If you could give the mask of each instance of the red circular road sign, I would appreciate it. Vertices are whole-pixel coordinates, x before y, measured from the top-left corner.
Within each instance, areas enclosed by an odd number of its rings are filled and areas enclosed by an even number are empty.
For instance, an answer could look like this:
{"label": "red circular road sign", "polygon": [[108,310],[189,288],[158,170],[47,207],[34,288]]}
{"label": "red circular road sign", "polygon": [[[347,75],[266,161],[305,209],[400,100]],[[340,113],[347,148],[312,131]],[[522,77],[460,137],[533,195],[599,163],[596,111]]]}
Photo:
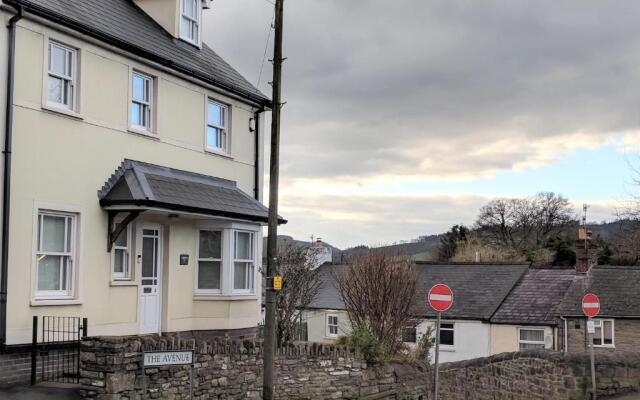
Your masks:
{"label": "red circular road sign", "polygon": [[596,316],[600,313],[600,301],[597,295],[592,293],[588,293],[583,297],[582,304],[582,309],[584,314],[588,317],[592,318]]}
{"label": "red circular road sign", "polygon": [[428,297],[428,301],[430,306],[436,311],[441,312],[446,311],[452,306],[453,300],[453,292],[447,285],[443,284],[436,284],[429,290]]}

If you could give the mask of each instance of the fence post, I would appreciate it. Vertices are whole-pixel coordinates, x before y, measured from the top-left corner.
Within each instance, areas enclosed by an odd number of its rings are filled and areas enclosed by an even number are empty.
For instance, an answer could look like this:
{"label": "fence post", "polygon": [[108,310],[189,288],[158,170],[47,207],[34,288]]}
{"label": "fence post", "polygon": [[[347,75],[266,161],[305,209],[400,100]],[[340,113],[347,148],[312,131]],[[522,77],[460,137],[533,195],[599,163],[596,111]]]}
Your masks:
{"label": "fence post", "polygon": [[83,318],[82,321],[82,336],[83,338],[88,336],[87,331],[88,320],[87,318]]}
{"label": "fence post", "polygon": [[38,321],[38,317],[33,315],[32,334],[31,359],[31,376],[30,381],[32,386],[36,384],[37,360],[37,343]]}

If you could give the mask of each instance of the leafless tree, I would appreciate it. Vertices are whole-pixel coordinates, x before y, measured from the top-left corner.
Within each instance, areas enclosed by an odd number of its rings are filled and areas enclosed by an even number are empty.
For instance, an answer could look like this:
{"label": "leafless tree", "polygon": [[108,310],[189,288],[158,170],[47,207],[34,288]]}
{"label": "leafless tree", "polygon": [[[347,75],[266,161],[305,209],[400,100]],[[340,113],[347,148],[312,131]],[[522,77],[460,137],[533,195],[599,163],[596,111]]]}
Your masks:
{"label": "leafless tree", "polygon": [[278,264],[279,272],[283,279],[283,285],[276,298],[277,304],[278,322],[277,327],[279,344],[290,342],[299,339],[298,334],[302,316],[300,312],[312,303],[323,285],[319,279],[314,256],[306,247],[293,243],[284,243],[279,245],[278,256]]}
{"label": "leafless tree", "polygon": [[524,198],[499,199],[493,200],[481,208],[479,216],[476,222],[476,228],[482,239],[490,245],[515,249],[521,252],[539,248],[551,236],[561,231],[576,221],[576,215],[568,200],[562,196],[551,192],[544,192],[532,197]]}
{"label": "leafless tree", "polygon": [[346,269],[341,275],[335,277],[339,291],[345,304],[352,326],[369,326],[372,331],[388,354],[396,354],[401,346],[401,337],[402,329],[411,324],[414,314],[416,302],[417,272],[413,261],[408,256],[382,251],[371,250],[357,254],[351,261],[350,268]]}

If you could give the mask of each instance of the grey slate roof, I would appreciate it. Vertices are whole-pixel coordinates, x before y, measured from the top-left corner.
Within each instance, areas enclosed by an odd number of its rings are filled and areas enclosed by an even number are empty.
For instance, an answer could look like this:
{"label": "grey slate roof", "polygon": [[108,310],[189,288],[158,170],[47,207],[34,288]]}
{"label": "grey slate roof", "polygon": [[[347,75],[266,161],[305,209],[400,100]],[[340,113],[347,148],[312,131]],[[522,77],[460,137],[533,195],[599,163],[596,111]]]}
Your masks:
{"label": "grey slate roof", "polygon": [[581,309],[581,302],[584,295],[589,292],[596,294],[600,299],[601,305],[601,311],[599,316],[603,317],[634,318],[640,318],[640,267],[608,266],[594,266],[586,275],[577,275],[560,306],[557,311],[558,316],[583,316]]}
{"label": "grey slate roof", "polygon": [[521,324],[526,325],[556,325],[556,311],[576,276],[575,271],[572,267],[571,269],[530,269],[507,297],[491,319],[491,323]]}
{"label": "grey slate roof", "polygon": [[427,299],[429,289],[434,285],[440,283],[448,285],[454,293],[453,305],[450,309],[442,314],[445,319],[464,319],[488,321],[495,312],[512,289],[528,269],[528,265],[498,265],[476,264],[426,264],[418,263],[419,283],[418,293],[420,316],[434,317],[438,314],[428,306]]}
{"label": "grey slate roof", "polygon": [[[418,263],[418,290],[416,310],[418,316],[435,318],[436,314],[427,306],[427,292],[435,283],[444,283],[450,286],[454,292],[454,302],[452,308],[443,314],[444,318],[459,319],[488,320],[522,276],[527,270],[528,265],[479,265],[457,264],[426,264]],[[323,265],[319,269],[323,285],[316,299],[309,307],[316,309],[330,309],[341,310],[345,308],[334,278],[337,274],[344,273],[348,267],[344,265]]]}
{"label": "grey slate roof", "polygon": [[[268,208],[238,188],[233,181],[132,160],[125,160],[97,193],[102,207],[117,205],[156,207],[171,210],[191,212],[215,216],[235,218],[252,221],[266,222],[268,218]],[[280,222],[287,222],[281,219]]]}
{"label": "grey slate roof", "polygon": [[174,38],[149,16],[130,0],[3,0],[4,3],[22,5],[27,12],[37,15],[68,27],[140,56],[162,64],[177,71],[185,73],[259,103],[269,105],[270,100],[203,42],[201,49]]}
{"label": "grey slate roof", "polygon": [[340,294],[335,277],[347,271],[350,266],[344,265],[338,265],[326,264],[318,267],[318,278],[321,283],[320,289],[315,299],[307,308],[312,309],[320,309],[343,310],[345,309],[344,303]]}

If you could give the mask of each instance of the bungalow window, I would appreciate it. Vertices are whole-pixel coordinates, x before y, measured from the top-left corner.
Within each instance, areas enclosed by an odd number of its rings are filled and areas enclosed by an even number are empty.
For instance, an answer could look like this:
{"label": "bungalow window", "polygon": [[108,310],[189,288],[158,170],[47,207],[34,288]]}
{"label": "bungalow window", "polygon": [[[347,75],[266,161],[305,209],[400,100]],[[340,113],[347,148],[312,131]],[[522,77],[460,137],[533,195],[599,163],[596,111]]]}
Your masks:
{"label": "bungalow window", "polygon": [[255,269],[254,242],[254,233],[246,231],[234,231],[234,251],[233,274],[233,287],[235,292],[252,292],[254,289],[254,273]]}
{"label": "bungalow window", "polygon": [[610,320],[594,319],[593,322],[594,322],[595,332],[593,335],[593,345],[596,347],[614,347],[614,321]]}
{"label": "bungalow window", "polygon": [[519,329],[519,350],[540,349],[545,349],[544,330],[542,329]]}
{"label": "bungalow window", "polygon": [[76,229],[77,216],[74,214],[40,210],[38,213],[36,257],[36,298],[67,298],[73,296],[74,274],[74,260]]}
{"label": "bungalow window", "polygon": [[440,328],[440,345],[449,346],[454,346],[454,323],[441,323]]}
{"label": "bungalow window", "polygon": [[131,240],[130,236],[130,225],[119,234],[114,243],[112,251],[112,276],[113,280],[130,280],[131,278],[130,264],[129,260],[130,256],[130,244]]}
{"label": "bungalow window", "polygon": [[327,337],[334,337],[338,335],[338,316],[336,315],[327,315],[326,320],[326,333]]}
{"label": "bungalow window", "polygon": [[194,44],[199,44],[199,31],[200,9],[200,0],[181,0],[181,15],[180,34],[181,38]]}
{"label": "bungalow window", "polygon": [[207,120],[206,147],[210,150],[227,153],[228,149],[227,120],[228,118],[228,107],[208,99]]}
{"label": "bungalow window", "polygon": [[222,231],[204,230],[200,230],[198,240],[197,291],[204,293],[219,293],[221,289],[222,253]]}
{"label": "bungalow window", "polygon": [[405,343],[416,343],[417,341],[417,332],[416,327],[404,327],[402,331],[402,341]]}
{"label": "bungalow window", "polygon": [[47,103],[56,107],[73,110],[75,101],[76,63],[76,50],[70,47],[54,42],[49,42],[48,47],[48,64]]}
{"label": "bungalow window", "polygon": [[152,132],[153,86],[153,78],[140,73],[134,72],[132,75],[132,88],[131,111],[131,127],[138,130]]}

